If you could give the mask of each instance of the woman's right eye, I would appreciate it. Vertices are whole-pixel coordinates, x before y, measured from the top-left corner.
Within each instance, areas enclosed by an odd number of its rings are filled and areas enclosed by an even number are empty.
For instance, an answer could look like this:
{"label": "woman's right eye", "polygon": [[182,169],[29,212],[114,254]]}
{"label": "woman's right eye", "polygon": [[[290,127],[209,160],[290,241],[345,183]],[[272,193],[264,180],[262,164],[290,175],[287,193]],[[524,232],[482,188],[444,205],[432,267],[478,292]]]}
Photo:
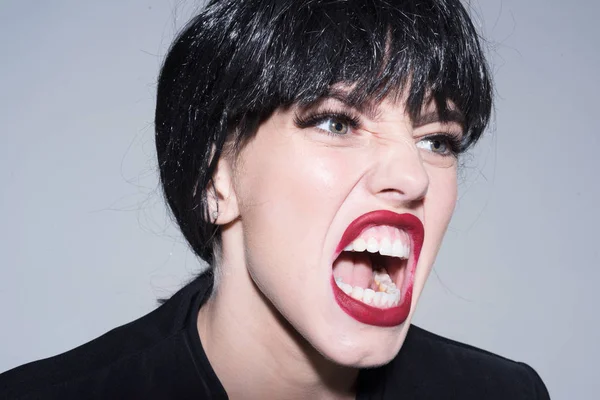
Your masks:
{"label": "woman's right eye", "polygon": [[316,128],[323,130],[333,135],[344,135],[348,133],[350,129],[349,123],[342,121],[341,119],[330,117],[325,119],[321,122],[316,125]]}
{"label": "woman's right eye", "polygon": [[324,111],[304,116],[296,115],[294,121],[296,126],[302,129],[315,128],[333,137],[342,137],[349,136],[353,131],[361,126],[359,117],[350,113],[331,110],[324,110]]}

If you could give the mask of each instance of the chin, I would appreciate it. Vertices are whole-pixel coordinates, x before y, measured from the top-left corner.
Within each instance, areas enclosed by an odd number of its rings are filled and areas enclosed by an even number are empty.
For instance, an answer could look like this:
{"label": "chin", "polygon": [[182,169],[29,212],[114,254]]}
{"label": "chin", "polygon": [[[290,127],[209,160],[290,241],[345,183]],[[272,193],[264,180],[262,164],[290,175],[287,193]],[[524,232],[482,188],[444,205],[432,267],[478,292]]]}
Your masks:
{"label": "chin", "polygon": [[408,323],[392,328],[374,328],[380,331],[365,332],[363,328],[358,330],[351,336],[345,333],[342,337],[338,332],[338,339],[334,341],[328,340],[325,343],[313,345],[324,357],[339,365],[352,368],[372,368],[387,364],[395,358],[401,348],[407,333],[409,324]]}

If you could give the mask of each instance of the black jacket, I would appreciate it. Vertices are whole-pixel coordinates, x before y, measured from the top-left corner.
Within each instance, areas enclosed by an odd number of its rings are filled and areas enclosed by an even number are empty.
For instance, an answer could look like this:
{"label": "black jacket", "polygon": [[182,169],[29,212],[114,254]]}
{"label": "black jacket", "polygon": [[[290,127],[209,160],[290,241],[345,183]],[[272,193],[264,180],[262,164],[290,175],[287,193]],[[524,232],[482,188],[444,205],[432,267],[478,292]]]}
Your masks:
{"label": "black jacket", "polygon": [[[0,374],[0,399],[221,399],[227,397],[202,348],[196,325],[196,314],[210,292],[212,281],[211,274],[204,274],[181,290],[164,304],[149,314],[133,322],[115,329],[92,341],[61,355],[28,364]],[[548,392],[537,373],[525,364],[514,362],[482,350],[437,336],[412,325],[401,351],[391,363],[379,368],[361,371],[358,380],[358,399],[431,399],[490,400],[549,399]]]}

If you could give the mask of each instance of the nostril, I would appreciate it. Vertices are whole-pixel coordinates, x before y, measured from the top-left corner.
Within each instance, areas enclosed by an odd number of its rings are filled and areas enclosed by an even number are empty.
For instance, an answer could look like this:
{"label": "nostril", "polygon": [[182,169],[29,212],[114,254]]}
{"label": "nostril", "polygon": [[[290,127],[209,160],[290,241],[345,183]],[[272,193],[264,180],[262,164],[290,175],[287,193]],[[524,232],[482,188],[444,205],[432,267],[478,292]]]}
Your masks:
{"label": "nostril", "polygon": [[380,192],[384,194],[388,194],[391,196],[399,196],[403,195],[402,191],[401,191],[397,189],[385,189]]}
{"label": "nostril", "polygon": [[429,187],[429,177],[414,177],[412,178],[406,177],[402,185],[398,185],[396,188],[392,187],[381,190],[380,193],[387,197],[393,198],[397,198],[405,200],[419,200],[425,197]]}
{"label": "nostril", "polygon": [[426,190],[419,193],[416,192],[412,193],[409,191],[405,191],[397,189],[385,189],[379,192],[379,196],[391,201],[400,201],[404,202],[411,201],[409,202],[421,200],[424,196]]}

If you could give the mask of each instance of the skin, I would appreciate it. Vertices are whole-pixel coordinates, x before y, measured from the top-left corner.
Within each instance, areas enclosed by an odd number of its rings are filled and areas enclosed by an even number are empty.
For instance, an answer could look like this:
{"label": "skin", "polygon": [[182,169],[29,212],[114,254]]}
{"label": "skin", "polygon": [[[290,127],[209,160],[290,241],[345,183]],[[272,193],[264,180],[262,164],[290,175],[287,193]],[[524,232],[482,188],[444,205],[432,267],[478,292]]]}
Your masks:
{"label": "skin", "polygon": [[[430,271],[455,207],[457,186],[457,161],[455,156],[436,154],[426,136],[448,131],[460,136],[460,124],[430,121],[421,127],[407,116],[402,102],[385,101],[368,111],[351,110],[337,99],[328,99],[314,107],[321,110],[350,111],[360,119],[360,126],[340,136],[325,132],[331,120],[309,128],[298,128],[294,118],[316,110],[301,110],[296,107],[277,111],[260,126],[255,136],[236,156],[222,156],[214,176],[216,192],[210,209],[220,211],[216,222],[222,227],[222,249],[218,267],[219,278],[216,290],[198,315],[198,330],[209,359],[231,399],[288,398],[354,398],[354,384],[359,368],[386,364],[397,354],[403,344],[416,305]],[[360,323],[343,312],[333,297],[331,285],[332,256],[344,230],[357,217],[373,210],[391,210],[398,213],[411,213],[420,218],[425,227],[425,240],[417,268],[410,316],[402,325],[384,328]],[[435,111],[430,105],[424,111]]]}

